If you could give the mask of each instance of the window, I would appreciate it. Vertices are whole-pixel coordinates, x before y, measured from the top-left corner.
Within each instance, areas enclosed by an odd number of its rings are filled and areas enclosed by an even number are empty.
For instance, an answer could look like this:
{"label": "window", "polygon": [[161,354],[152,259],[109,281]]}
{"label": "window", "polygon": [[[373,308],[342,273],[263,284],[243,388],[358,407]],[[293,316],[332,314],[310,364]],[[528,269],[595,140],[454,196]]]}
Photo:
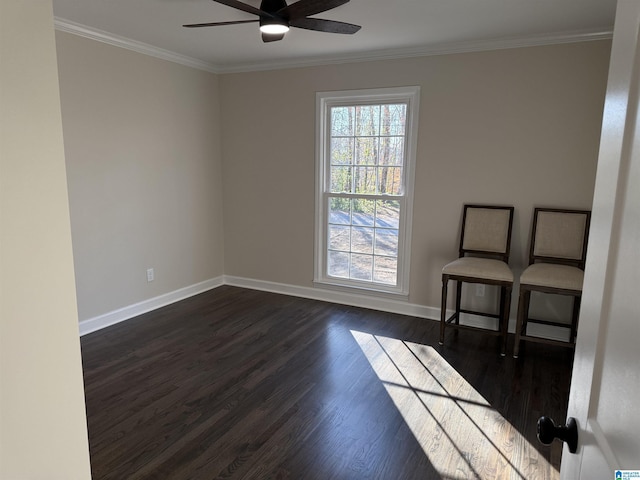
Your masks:
{"label": "window", "polygon": [[410,235],[419,92],[418,86],[384,89],[317,93],[316,241],[315,262],[315,279],[317,283],[352,287],[406,295],[408,291]]}

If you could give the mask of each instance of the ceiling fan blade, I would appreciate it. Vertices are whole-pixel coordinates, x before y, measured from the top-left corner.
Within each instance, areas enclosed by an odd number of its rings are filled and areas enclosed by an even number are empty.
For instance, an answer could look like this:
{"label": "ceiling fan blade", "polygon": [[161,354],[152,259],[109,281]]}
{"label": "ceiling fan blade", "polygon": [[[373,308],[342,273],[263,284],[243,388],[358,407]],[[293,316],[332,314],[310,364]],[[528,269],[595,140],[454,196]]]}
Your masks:
{"label": "ceiling fan blade", "polygon": [[349,2],[351,0],[300,0],[283,8],[277,12],[278,15],[283,16],[291,20],[293,20],[317,14],[337,7]]}
{"label": "ceiling fan blade", "polygon": [[262,41],[266,43],[271,42],[278,41],[283,39],[285,35],[284,33],[280,34],[270,34],[262,33]]}
{"label": "ceiling fan blade", "polygon": [[338,21],[312,18],[298,18],[300,19],[290,20],[289,24],[294,27],[330,33],[349,34],[353,34],[360,30],[361,26]]}
{"label": "ceiling fan blade", "polygon": [[260,21],[257,19],[255,20],[245,20],[235,21],[219,22],[203,23],[193,24],[189,24],[183,25],[183,27],[192,28],[207,27],[225,25],[230,25],[248,23],[256,23]]}
{"label": "ceiling fan blade", "polygon": [[244,3],[237,0],[212,0],[218,3],[235,8],[239,10],[257,15],[261,17],[271,18],[275,17],[269,13],[252,6]]}

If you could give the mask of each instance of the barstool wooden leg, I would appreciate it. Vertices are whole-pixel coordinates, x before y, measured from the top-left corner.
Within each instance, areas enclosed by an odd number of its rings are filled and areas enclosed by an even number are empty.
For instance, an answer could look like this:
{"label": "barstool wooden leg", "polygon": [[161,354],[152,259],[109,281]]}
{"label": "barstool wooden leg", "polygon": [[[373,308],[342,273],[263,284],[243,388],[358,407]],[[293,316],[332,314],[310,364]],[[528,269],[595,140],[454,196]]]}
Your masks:
{"label": "barstool wooden leg", "polygon": [[441,310],[441,314],[440,337],[439,344],[442,345],[444,344],[444,339],[446,323],[446,310],[447,296],[448,276],[443,275],[442,280],[442,287]]}
{"label": "barstool wooden leg", "polygon": [[505,287],[501,287],[501,298],[503,301],[500,310],[501,315],[500,319],[501,337],[502,341],[501,350],[501,356],[506,356],[507,341],[509,318],[510,307],[512,291],[512,286],[507,286]]}
{"label": "barstool wooden leg", "polygon": [[577,332],[577,328],[581,301],[581,296],[575,296],[573,300],[573,308],[570,342],[575,344]]}
{"label": "barstool wooden leg", "polygon": [[518,308],[514,349],[513,357],[518,359],[521,338],[523,329],[526,328],[526,317],[528,314],[529,301],[530,295],[530,291],[529,291],[521,285],[520,290],[518,304]]}
{"label": "barstool wooden leg", "polygon": [[456,325],[459,325],[460,321],[461,297],[462,297],[462,286],[463,282],[457,279],[456,284],[456,290],[455,319],[454,321]]}

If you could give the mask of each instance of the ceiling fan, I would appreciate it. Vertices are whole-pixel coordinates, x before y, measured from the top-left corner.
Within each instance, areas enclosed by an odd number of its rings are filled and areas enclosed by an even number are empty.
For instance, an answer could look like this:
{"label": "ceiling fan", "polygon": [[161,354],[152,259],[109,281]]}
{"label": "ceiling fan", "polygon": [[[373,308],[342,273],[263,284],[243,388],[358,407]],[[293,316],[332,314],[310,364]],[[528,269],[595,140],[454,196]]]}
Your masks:
{"label": "ceiling fan", "polygon": [[282,40],[289,27],[293,27],[330,33],[353,34],[360,30],[361,26],[338,21],[309,17],[316,14],[333,9],[349,2],[351,0],[300,0],[287,6],[286,0],[261,0],[260,9],[236,0],[212,0],[218,3],[232,7],[245,12],[257,15],[260,18],[253,20],[245,20],[192,24],[182,25],[188,28],[193,28],[250,23],[259,22],[263,42],[270,42]]}

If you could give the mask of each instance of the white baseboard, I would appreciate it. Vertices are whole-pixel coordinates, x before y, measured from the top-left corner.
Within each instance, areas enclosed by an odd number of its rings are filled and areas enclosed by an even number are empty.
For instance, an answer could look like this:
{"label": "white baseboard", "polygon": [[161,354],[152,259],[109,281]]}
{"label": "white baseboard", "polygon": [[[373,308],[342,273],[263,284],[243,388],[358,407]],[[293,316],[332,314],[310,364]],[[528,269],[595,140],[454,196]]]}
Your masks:
{"label": "white baseboard", "polygon": [[141,302],[118,309],[80,322],[79,325],[80,336],[85,335],[132,318],[142,314],[176,302],[223,285],[225,280],[220,276],[149,299]]}
{"label": "white baseboard", "polygon": [[299,297],[364,308],[435,320],[440,318],[440,308],[430,307],[397,300],[384,296],[379,297],[372,294],[360,294],[321,288],[305,287],[266,281],[230,276],[225,276],[225,284],[240,287]]}
{"label": "white baseboard", "polygon": [[[433,307],[409,303],[384,296],[367,295],[328,289],[307,287],[225,275],[190,286],[141,302],[80,322],[80,336],[85,335],[178,301],[221,286],[227,285],[335,303],[439,321],[440,317],[440,307]],[[529,328],[529,333],[540,337],[565,341],[569,335],[564,330],[549,326],[531,324]],[[494,320],[482,317],[465,315],[463,322],[469,325],[485,328],[494,328]],[[515,333],[516,318],[511,317],[509,324],[509,333]],[[449,316],[454,312],[448,311]]]}
{"label": "white baseboard", "polygon": [[[232,276],[225,276],[224,284],[228,285],[312,299],[388,312],[439,321],[440,317],[440,307],[433,307],[415,304],[404,301],[395,300],[388,297],[377,297],[373,295],[358,294],[328,289],[298,286]],[[538,324],[529,324],[528,329],[529,334],[555,340],[567,341],[569,331],[556,327]],[[465,324],[481,328],[495,328],[495,320],[479,316],[464,315],[462,320]],[[516,317],[510,317],[508,331],[515,334]],[[447,310],[447,319],[453,314],[452,310]]]}

